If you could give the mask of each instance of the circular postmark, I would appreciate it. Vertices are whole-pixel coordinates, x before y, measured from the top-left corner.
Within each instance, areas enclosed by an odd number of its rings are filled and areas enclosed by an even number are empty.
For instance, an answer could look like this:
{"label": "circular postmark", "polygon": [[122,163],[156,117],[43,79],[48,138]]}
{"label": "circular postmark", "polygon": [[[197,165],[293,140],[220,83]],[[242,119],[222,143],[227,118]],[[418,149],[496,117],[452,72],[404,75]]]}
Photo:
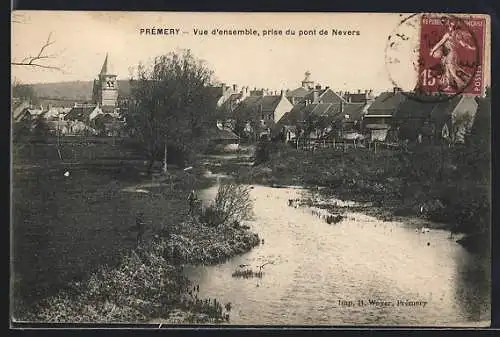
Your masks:
{"label": "circular postmark", "polygon": [[391,83],[397,88],[401,88],[400,92],[409,98],[423,102],[437,102],[449,100],[456,96],[464,93],[481,94],[483,81],[482,56],[485,24],[483,18],[470,16],[467,17],[447,14],[413,14],[405,17],[401,14],[401,19],[398,25],[388,37],[385,52],[385,65]]}

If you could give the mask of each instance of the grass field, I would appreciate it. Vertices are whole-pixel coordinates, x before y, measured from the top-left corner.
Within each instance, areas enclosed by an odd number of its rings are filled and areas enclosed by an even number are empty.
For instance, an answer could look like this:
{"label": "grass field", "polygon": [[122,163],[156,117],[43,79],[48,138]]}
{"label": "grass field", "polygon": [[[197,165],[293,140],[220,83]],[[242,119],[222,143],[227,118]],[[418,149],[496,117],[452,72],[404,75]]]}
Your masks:
{"label": "grass field", "polygon": [[[71,281],[82,280],[101,265],[115,266],[126,251],[130,251],[135,245],[135,233],[130,229],[135,223],[137,213],[142,211],[148,228],[146,238],[161,228],[177,223],[184,217],[187,211],[186,194],[197,182],[181,170],[172,171],[172,185],[162,186],[152,189],[150,194],[133,192],[135,185],[142,183],[151,183],[153,179],[140,176],[141,167],[123,161],[118,165],[73,165],[69,168],[55,161],[50,162],[39,161],[35,167],[14,169],[12,173],[13,194],[12,199],[13,279],[15,304],[14,317],[23,313],[18,310],[27,310],[42,299],[55,293]],[[69,177],[63,174],[69,169]]]}

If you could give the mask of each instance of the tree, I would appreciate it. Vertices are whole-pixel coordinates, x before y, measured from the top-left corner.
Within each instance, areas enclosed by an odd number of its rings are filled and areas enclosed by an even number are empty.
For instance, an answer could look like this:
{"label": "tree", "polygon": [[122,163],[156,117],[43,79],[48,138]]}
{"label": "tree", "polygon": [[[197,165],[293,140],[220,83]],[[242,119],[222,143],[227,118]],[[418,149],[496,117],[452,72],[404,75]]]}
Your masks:
{"label": "tree", "polygon": [[33,139],[36,141],[41,142],[45,142],[50,133],[50,130],[43,116],[39,116],[34,120],[33,131]]}
{"label": "tree", "polygon": [[47,40],[43,44],[35,55],[30,55],[16,61],[12,61],[10,65],[15,66],[34,67],[41,68],[50,69],[62,71],[62,70],[59,66],[55,66],[50,64],[46,64],[47,60],[55,59],[55,55],[47,53],[47,49],[56,42],[52,40],[52,33],[49,33]]}
{"label": "tree", "polygon": [[473,117],[470,113],[466,112],[455,117],[453,121],[453,124],[451,132],[451,139],[455,142],[460,142],[464,141],[466,136],[469,132],[473,122]]}
{"label": "tree", "polygon": [[246,103],[242,103],[241,107],[236,111],[235,116],[235,125],[234,132],[241,137],[249,140],[256,141],[258,140],[260,135],[264,128],[261,121],[262,119],[262,114],[259,106],[251,106],[243,105]]}
{"label": "tree", "polygon": [[231,183],[223,183],[219,186],[214,203],[202,211],[200,220],[205,223],[212,226],[226,225],[240,222],[251,218],[253,211],[253,204],[250,195],[250,191],[248,186]]}
{"label": "tree", "polygon": [[32,104],[37,104],[37,98],[34,90],[32,86],[24,84],[21,83],[15,80],[11,85],[12,95],[13,98],[16,98],[21,100],[30,102]]}
{"label": "tree", "polygon": [[[23,58],[15,60],[13,58],[11,61],[12,66],[22,67],[41,68],[62,71],[61,67],[50,63],[50,61],[56,58],[56,55],[48,53],[48,51],[55,42],[52,38],[52,31],[48,36],[46,40],[41,46],[38,50],[36,54],[25,56]],[[23,24],[27,22],[26,17],[22,14],[18,12],[12,12],[11,23],[14,24]]]}
{"label": "tree", "polygon": [[127,108],[122,110],[126,123],[127,131],[141,143],[144,152],[150,160],[150,170],[155,160],[163,157],[165,146],[172,146],[186,154],[199,148],[207,125],[214,122],[215,108],[212,95],[208,89],[212,82],[213,72],[201,61],[194,57],[189,49],[177,52],[172,52],[155,58],[151,66],[139,64],[135,78],[131,78],[131,93]]}
{"label": "tree", "polygon": [[21,143],[30,141],[31,137],[31,126],[32,122],[31,119],[29,119],[25,118],[18,122],[13,124],[12,127],[12,138],[14,143]]}

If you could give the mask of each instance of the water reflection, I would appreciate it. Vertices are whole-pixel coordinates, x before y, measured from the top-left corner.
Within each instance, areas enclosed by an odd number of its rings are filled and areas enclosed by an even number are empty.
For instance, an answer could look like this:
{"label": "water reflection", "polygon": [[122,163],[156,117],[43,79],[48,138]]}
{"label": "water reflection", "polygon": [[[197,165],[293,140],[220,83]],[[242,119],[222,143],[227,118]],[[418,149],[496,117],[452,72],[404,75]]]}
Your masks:
{"label": "water reflection", "polygon": [[[351,213],[339,224],[329,225],[320,217],[312,215],[310,209],[288,207],[288,199],[299,198],[302,191],[295,189],[279,189],[256,186],[250,191],[254,201],[255,219],[250,225],[266,242],[250,252],[232,259],[224,264],[208,267],[191,267],[186,269],[188,276],[200,285],[200,295],[232,303],[231,324],[328,324],[447,325],[456,325],[468,322],[489,320],[489,277],[483,268],[479,268],[478,258],[466,252],[460,245],[449,239],[449,233],[438,230],[423,234],[398,222],[383,222],[359,213]],[[245,279],[231,277],[232,273],[242,264],[247,264],[255,271],[263,262],[271,262],[263,268],[264,277]],[[200,197],[207,201],[215,197],[216,187],[200,192]],[[371,305],[369,300],[385,301],[391,305]]]}

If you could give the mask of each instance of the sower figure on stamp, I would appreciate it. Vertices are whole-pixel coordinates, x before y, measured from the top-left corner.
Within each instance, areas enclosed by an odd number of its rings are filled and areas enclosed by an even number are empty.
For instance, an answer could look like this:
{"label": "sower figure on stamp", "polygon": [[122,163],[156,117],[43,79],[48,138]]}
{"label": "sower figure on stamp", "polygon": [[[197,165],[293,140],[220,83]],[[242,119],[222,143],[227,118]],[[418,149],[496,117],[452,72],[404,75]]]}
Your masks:
{"label": "sower figure on stamp", "polygon": [[464,41],[469,37],[469,33],[457,27],[457,21],[449,19],[444,19],[442,23],[446,25],[447,30],[439,42],[434,45],[430,52],[431,56],[440,58],[444,71],[441,82],[445,87],[446,90],[454,87],[458,89],[463,88],[466,84],[470,77],[465,70],[460,67],[458,48],[463,47],[473,51],[476,47]]}

